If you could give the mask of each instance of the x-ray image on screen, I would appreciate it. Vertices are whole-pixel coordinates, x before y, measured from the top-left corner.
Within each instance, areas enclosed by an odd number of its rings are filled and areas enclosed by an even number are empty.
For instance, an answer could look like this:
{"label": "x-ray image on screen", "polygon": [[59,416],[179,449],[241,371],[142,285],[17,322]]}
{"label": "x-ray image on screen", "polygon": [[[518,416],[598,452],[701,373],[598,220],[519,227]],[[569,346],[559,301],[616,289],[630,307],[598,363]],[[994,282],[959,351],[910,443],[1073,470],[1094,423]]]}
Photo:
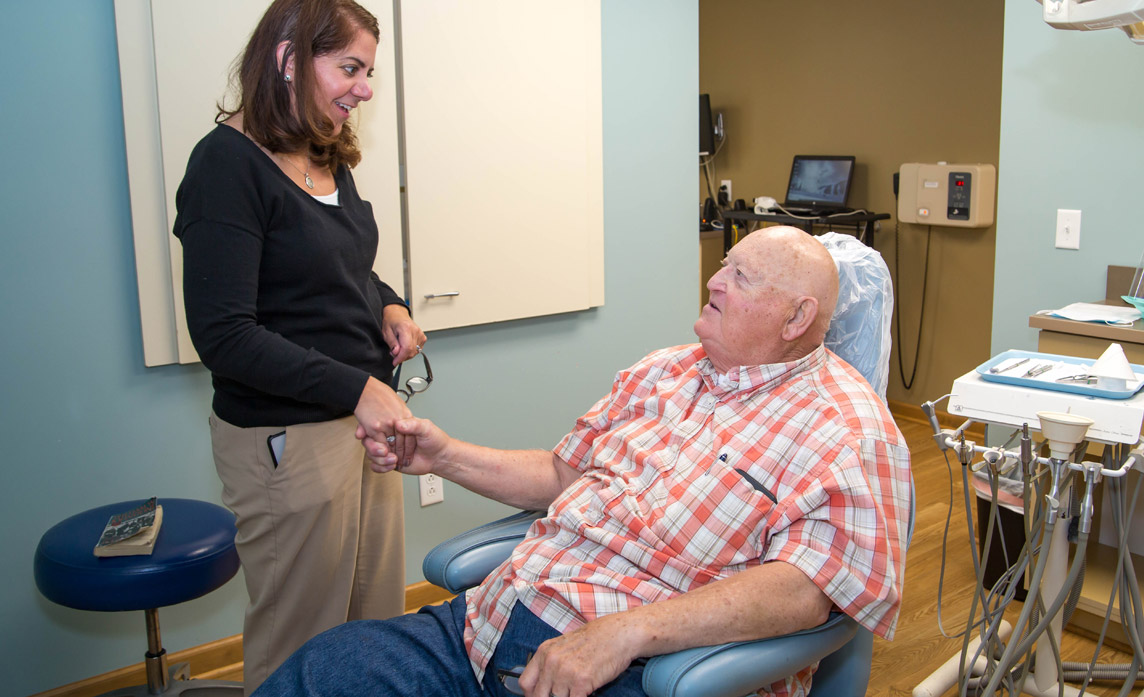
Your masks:
{"label": "x-ray image on screen", "polygon": [[792,165],[787,196],[787,201],[793,203],[803,202],[824,205],[845,206],[851,179],[854,161],[853,157],[796,156]]}

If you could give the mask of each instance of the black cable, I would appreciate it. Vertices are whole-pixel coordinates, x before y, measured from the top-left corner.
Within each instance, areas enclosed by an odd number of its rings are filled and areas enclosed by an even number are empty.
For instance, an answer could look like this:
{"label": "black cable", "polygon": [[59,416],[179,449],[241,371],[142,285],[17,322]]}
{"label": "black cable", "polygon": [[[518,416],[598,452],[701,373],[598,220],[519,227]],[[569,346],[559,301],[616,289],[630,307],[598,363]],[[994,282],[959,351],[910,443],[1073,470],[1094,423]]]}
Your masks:
{"label": "black cable", "polygon": [[925,312],[925,301],[927,292],[929,256],[932,238],[932,226],[927,226],[927,237],[923,275],[923,283],[916,344],[914,354],[913,367],[908,381],[906,380],[902,355],[903,349],[901,339],[902,308],[898,298],[898,290],[900,274],[899,252],[900,248],[900,225],[896,220],[895,225],[895,258],[894,299],[895,305],[898,309],[898,320],[896,326],[896,342],[898,349],[898,366],[904,389],[910,390],[916,377],[919,362],[920,348]]}

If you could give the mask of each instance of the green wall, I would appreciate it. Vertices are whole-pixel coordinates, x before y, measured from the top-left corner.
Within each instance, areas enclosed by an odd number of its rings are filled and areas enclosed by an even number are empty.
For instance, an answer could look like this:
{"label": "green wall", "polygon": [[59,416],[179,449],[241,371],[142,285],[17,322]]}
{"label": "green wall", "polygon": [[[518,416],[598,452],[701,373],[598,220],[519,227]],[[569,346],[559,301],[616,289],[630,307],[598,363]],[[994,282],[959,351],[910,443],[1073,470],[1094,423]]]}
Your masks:
{"label": "green wall", "polygon": [[[1036,349],[1036,330],[1028,328],[1028,316],[1038,310],[1057,308],[1074,301],[1093,301],[1104,297],[1106,267],[1110,264],[1135,266],[1144,248],[1144,235],[1137,217],[1144,177],[1144,92],[1139,88],[1144,71],[1144,46],[1135,46],[1118,30],[1083,32],[1055,30],[1041,21],[1041,6],[1027,0],[1006,0],[1001,127],[992,341],[992,354],[1012,348]],[[1054,249],[1056,209],[1082,209],[1080,250]]]}
{"label": "green wall", "polygon": [[[143,368],[136,290],[112,0],[41,0],[0,6],[0,22],[9,29],[0,56],[9,70],[0,90],[5,183],[0,189],[0,326],[2,482],[0,600],[0,672],[6,679],[0,694],[27,695],[141,661],[145,645],[142,613],[90,613],[58,607],[38,595],[32,576],[32,557],[39,536],[57,521],[92,506],[151,495],[219,500],[220,486],[213,471],[206,422],[211,392],[208,374],[199,366]],[[608,386],[612,375],[652,349],[692,340],[697,275],[695,132],[698,76],[697,0],[603,0],[604,189],[606,249],[606,306],[592,311],[432,334],[428,346],[437,380],[412,406],[459,437],[498,447],[550,447]],[[436,542],[506,510],[446,484],[444,504],[420,510],[413,480],[407,481],[408,581],[420,581],[420,558]],[[241,632],[244,597],[239,578],[213,594],[161,612],[165,644],[172,652]]]}

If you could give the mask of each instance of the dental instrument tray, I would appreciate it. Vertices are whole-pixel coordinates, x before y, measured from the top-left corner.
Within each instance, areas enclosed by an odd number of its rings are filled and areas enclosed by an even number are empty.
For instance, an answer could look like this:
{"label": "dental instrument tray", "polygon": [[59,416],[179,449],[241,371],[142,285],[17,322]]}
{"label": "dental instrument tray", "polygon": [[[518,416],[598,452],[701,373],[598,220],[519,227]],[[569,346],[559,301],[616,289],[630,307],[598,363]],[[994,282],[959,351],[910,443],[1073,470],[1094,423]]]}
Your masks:
{"label": "dental instrument tray", "polygon": [[1088,374],[1096,360],[1069,356],[1014,350],[1008,350],[979,365],[975,370],[984,381],[1112,399],[1129,399],[1144,386],[1144,366],[1130,364],[1137,380],[1128,382],[1124,389],[1110,389],[1099,385],[1097,378]]}

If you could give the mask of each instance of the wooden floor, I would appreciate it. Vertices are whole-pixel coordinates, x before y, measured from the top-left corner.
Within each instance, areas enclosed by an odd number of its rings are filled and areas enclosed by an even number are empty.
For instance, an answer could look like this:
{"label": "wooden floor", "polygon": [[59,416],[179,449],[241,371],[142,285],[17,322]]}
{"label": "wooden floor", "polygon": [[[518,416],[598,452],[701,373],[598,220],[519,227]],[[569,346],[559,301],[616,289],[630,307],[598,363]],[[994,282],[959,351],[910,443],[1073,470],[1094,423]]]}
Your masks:
{"label": "wooden floor", "polygon": [[[929,425],[907,420],[899,415],[898,424],[910,445],[917,496],[917,512],[914,536],[907,557],[905,592],[896,636],[892,642],[876,639],[868,696],[909,696],[914,687],[961,648],[961,640],[943,638],[938,630],[936,602],[942,550],[942,537],[950,502],[950,480],[944,458],[932,439]],[[960,466],[952,457],[954,505],[950,528],[943,595],[942,620],[947,633],[953,634],[964,630],[974,583],[962,493]],[[1066,631],[1062,641],[1062,660],[1090,661],[1095,643]],[[1085,694],[1111,697],[1117,694],[1119,686],[1093,683]],[[1099,660],[1103,663],[1127,662],[1131,657],[1106,648]],[[1011,623],[1020,611],[1017,603],[1007,616]],[[957,690],[948,690],[947,695],[957,695]]]}

